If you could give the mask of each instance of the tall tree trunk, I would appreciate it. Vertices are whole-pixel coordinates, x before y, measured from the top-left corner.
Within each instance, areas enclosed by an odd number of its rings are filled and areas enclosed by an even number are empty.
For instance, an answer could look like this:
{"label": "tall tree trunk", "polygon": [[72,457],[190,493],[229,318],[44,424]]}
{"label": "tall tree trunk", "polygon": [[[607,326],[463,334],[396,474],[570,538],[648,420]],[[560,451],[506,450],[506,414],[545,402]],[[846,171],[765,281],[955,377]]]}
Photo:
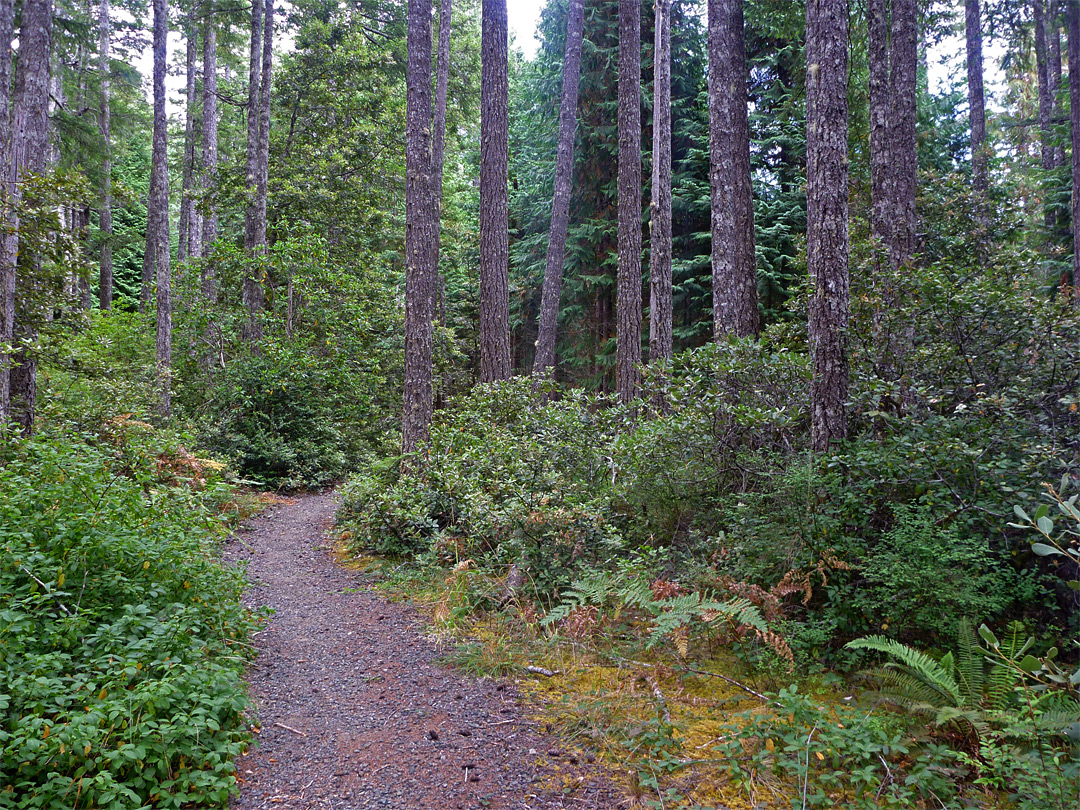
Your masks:
{"label": "tall tree trunk", "polygon": [[508,37],[506,0],[482,0],[481,149],[480,188],[480,374],[482,383],[508,379],[511,373],[509,329],[508,162]]}
{"label": "tall tree trunk", "polygon": [[904,295],[899,288],[900,269],[912,263],[917,243],[916,197],[917,173],[916,111],[918,18],[916,0],[891,0],[891,10],[885,0],[869,0],[869,49],[872,234],[878,250],[875,266],[880,282],[882,302],[874,315],[873,330],[879,358],[879,374],[891,380],[903,364],[910,338],[902,326],[899,333],[889,325],[886,316]]}
{"label": "tall tree trunk", "polygon": [[408,0],[407,58],[406,163],[406,233],[405,347],[402,430],[403,453],[412,453],[428,441],[433,404],[432,387],[432,276],[436,271],[433,261],[438,237],[432,168],[431,23],[431,0]]}
{"label": "tall tree trunk", "polygon": [[[1062,82],[1061,22],[1060,6],[1057,0],[1048,0],[1048,40],[1049,72],[1052,107],[1052,120],[1058,120],[1062,113],[1060,97]],[[1056,138],[1053,163],[1055,168],[1063,166],[1065,158],[1064,145]]]}
{"label": "tall tree trunk", "polygon": [[[267,223],[267,206],[268,174],[273,32],[273,0],[265,0],[262,36],[262,66],[259,84],[258,123],[255,159],[255,183],[254,196],[249,206],[245,242],[253,260],[265,254]],[[264,292],[262,280],[253,275],[245,279],[243,293],[248,313],[247,337],[253,344],[262,338],[262,327],[259,316],[264,306]]]}
{"label": "tall tree trunk", "polygon": [[807,263],[815,291],[809,311],[809,332],[814,370],[812,385],[812,442],[816,452],[826,452],[831,441],[844,439],[847,430],[845,408],[849,375],[846,342],[849,309],[848,166],[848,0],[808,0],[806,34],[807,84]]}
{"label": "tall tree trunk", "polygon": [[988,190],[988,156],[986,148],[986,122],[983,65],[982,46],[982,27],[979,0],[965,0],[965,20],[970,138],[972,157],[972,182],[974,191],[983,199]]}
{"label": "tall tree trunk", "polygon": [[[212,16],[207,16],[203,34],[203,86],[202,113],[203,127],[202,150],[202,185],[204,212],[202,224],[202,243],[205,253],[217,239],[218,220],[215,204],[211,197],[216,175],[218,160],[217,52],[215,23]],[[201,281],[202,294],[207,301],[213,301],[216,297],[214,270],[211,262],[203,262]]]}
{"label": "tall tree trunk", "polygon": [[195,19],[197,6],[193,6],[189,11],[186,29],[186,59],[185,63],[186,89],[185,129],[180,212],[178,227],[178,261],[183,262],[189,258],[200,257],[199,245],[201,236],[201,229],[195,205],[194,191],[195,163],[195,145],[198,134],[196,129],[198,30]]}
{"label": "tall tree trunk", "polygon": [[102,172],[101,207],[99,211],[99,226],[102,236],[99,279],[99,305],[102,310],[111,309],[113,296],[112,193],[111,173],[112,167],[111,123],[111,33],[110,0],[99,0],[99,49],[101,80],[101,92],[99,122],[104,149]]}
{"label": "tall tree trunk", "polygon": [[[15,79],[12,145],[15,176],[19,181],[29,174],[43,175],[47,170],[50,151],[48,115],[50,100],[52,26],[52,4],[50,0],[24,0],[19,37],[20,44],[18,70]],[[10,374],[10,413],[26,434],[32,432],[36,407],[37,385],[37,355],[25,348],[36,336],[36,315],[29,300],[16,301],[17,284],[14,271],[18,248],[18,235],[14,232],[7,241],[12,273],[5,280],[12,295],[4,306],[12,306],[8,313],[13,326],[13,343],[17,346]],[[38,264],[37,257],[32,257],[30,262]]]}
{"label": "tall tree trunk", "polygon": [[[14,0],[0,0],[0,53],[5,55],[0,60],[0,346],[10,345],[13,339],[17,241],[17,218],[12,208],[17,192],[12,144],[13,131],[12,120],[12,69],[11,46],[14,35]],[[10,356],[5,352],[0,352],[0,427],[7,422],[10,411]]]}
{"label": "tall tree trunk", "polygon": [[672,231],[671,144],[671,79],[670,0],[655,0],[654,43],[654,65],[652,179],[650,230],[650,289],[649,358],[652,362],[671,358],[673,353],[672,316]]}
{"label": "tall tree trunk", "polygon": [[1074,306],[1080,309],[1080,0],[1067,0],[1068,42],[1068,74],[1070,105],[1070,116],[1072,187],[1071,205],[1072,217],[1072,231],[1074,244],[1072,270],[1072,292]]}
{"label": "tall tree trunk", "polygon": [[[264,3],[260,0],[252,0],[247,115],[246,176],[245,185],[246,195],[244,247],[251,258],[256,251],[258,179],[259,175],[261,99],[260,94]],[[261,285],[254,272],[254,259],[249,264],[251,270],[244,279],[242,289],[242,301],[248,313],[248,321],[243,330],[245,339],[252,341],[257,340],[255,333],[258,312],[261,307]]]}
{"label": "tall tree trunk", "polygon": [[618,161],[618,247],[616,351],[616,391],[621,403],[629,403],[637,394],[640,385],[642,300],[641,277],[641,209],[642,197],[640,59],[641,49],[640,2],[636,0],[619,0]]}
{"label": "tall tree trunk", "polygon": [[917,111],[916,102],[918,13],[916,0],[893,0],[891,28],[890,79],[891,112],[890,133],[890,157],[895,171],[892,263],[897,268],[910,264],[913,259],[917,245],[916,197],[917,187]]}
{"label": "tall tree trunk", "polygon": [[167,147],[167,130],[165,77],[167,60],[168,13],[166,0],[153,0],[153,97],[154,115],[152,153],[152,177],[157,179],[152,185],[155,195],[153,209],[155,239],[153,246],[156,275],[156,355],[158,394],[158,412],[167,417],[171,411],[171,286],[170,262]]}
{"label": "tall tree trunk", "polygon": [[[271,117],[271,101],[274,11],[273,0],[265,0],[262,42],[262,66],[260,82],[259,122],[256,164],[256,191],[253,224],[254,229],[253,244],[256,250],[264,251],[267,239],[267,208],[269,145]],[[261,310],[262,295],[260,286],[259,301]]]}
{"label": "tall tree trunk", "polygon": [[1046,6],[1046,0],[1033,0],[1034,12],[1034,31],[1037,77],[1038,115],[1041,167],[1044,173],[1043,182],[1043,217],[1048,239],[1051,238],[1056,225],[1056,219],[1052,196],[1052,172],[1054,168],[1054,147],[1052,139],[1053,94],[1051,88],[1051,76],[1048,41],[1048,26]]}
{"label": "tall tree trunk", "polygon": [[748,116],[747,67],[745,45],[743,0],[708,0],[709,60],[710,165],[714,337],[718,340],[729,335],[744,337],[757,334],[759,326]]}
{"label": "tall tree trunk", "polygon": [[584,24],[584,0],[570,0],[568,10],[557,152],[551,218],[534,365],[534,374],[543,374],[554,367],[559,305],[569,223],[569,214],[574,165],[574,152]]}
{"label": "tall tree trunk", "polygon": [[[433,181],[435,185],[435,201],[438,212],[437,221],[441,223],[447,106],[449,73],[452,12],[452,0],[441,0],[439,16],[439,34],[436,70],[436,85],[433,130]],[[439,269],[439,240],[435,246],[435,273],[432,278],[433,288],[432,294],[438,303],[439,321],[445,323],[445,297],[444,280]]]}

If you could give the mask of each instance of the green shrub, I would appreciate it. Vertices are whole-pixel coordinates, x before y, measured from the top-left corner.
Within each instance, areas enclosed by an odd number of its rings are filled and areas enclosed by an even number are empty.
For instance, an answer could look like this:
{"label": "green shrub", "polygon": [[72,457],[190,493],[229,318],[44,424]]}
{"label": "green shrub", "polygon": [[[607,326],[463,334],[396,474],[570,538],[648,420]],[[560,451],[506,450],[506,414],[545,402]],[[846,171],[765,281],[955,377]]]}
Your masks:
{"label": "green shrub", "polygon": [[116,445],[59,435],[6,445],[0,477],[0,733],[0,808],[37,808],[225,805],[235,784],[233,758],[248,743],[242,715],[248,704],[241,677],[251,619],[240,604],[243,574],[220,565],[214,547],[221,523],[201,506],[201,496],[193,487],[169,485],[168,448],[158,441],[156,458],[150,453],[152,438],[147,434],[128,445],[121,437]]}
{"label": "green shrub", "polygon": [[957,755],[945,746],[925,743],[917,744],[903,726],[890,716],[873,714],[854,706],[824,706],[799,693],[794,685],[779,692],[766,712],[757,710],[739,713],[725,731],[724,741],[715,749],[726,763],[733,781],[751,789],[760,774],[770,773],[788,782],[794,807],[818,808],[849,807],[877,810],[881,808],[958,807],[955,779],[957,767]]}

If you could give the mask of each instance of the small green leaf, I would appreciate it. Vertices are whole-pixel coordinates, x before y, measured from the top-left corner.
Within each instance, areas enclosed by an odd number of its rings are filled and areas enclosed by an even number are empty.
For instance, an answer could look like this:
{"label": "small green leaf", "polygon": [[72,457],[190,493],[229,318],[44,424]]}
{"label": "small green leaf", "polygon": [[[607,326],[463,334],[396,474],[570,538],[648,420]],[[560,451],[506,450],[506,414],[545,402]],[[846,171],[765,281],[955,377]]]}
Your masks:
{"label": "small green leaf", "polygon": [[1053,520],[1044,515],[1036,519],[1036,524],[1039,530],[1048,536],[1053,532],[1054,526]]}
{"label": "small green leaf", "polygon": [[1039,556],[1055,556],[1053,555],[1063,556],[1062,552],[1052,546],[1042,543],[1032,543],[1031,546],[1033,552]]}
{"label": "small green leaf", "polygon": [[1022,507],[1018,505],[1014,505],[1013,510],[1016,515],[1027,524],[1032,522],[1030,518]]}
{"label": "small green leaf", "polygon": [[981,624],[978,630],[980,637],[988,644],[994,647],[999,647],[999,641],[989,628],[985,624]]}
{"label": "small green leaf", "polygon": [[1019,662],[1019,667],[1025,672],[1029,673],[1034,673],[1042,668],[1042,664],[1038,659],[1031,655],[1026,655],[1023,660]]}
{"label": "small green leaf", "polygon": [[1048,516],[1049,511],[1049,507],[1045,504],[1040,504],[1037,509],[1035,515],[1035,519],[1037,523],[1041,518]]}

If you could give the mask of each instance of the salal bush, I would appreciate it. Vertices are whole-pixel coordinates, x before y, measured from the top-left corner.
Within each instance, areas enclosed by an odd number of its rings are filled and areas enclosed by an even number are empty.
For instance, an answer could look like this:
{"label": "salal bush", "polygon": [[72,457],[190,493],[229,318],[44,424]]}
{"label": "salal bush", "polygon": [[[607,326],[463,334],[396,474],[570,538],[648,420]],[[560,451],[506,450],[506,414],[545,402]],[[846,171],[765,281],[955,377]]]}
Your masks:
{"label": "salal bush", "polygon": [[0,808],[224,806],[235,783],[233,759],[249,740],[242,715],[248,703],[240,676],[252,618],[240,605],[243,573],[222,566],[216,551],[221,522],[204,507],[205,492],[215,489],[183,449],[162,444],[145,425],[134,423],[79,440],[69,435],[3,444],[0,491]]}

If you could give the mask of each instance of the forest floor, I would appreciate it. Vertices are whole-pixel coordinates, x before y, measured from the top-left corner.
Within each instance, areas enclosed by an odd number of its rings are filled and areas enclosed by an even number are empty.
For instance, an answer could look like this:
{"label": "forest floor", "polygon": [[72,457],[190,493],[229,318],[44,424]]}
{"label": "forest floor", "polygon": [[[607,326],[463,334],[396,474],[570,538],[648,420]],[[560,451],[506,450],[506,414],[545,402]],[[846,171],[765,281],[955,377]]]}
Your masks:
{"label": "forest floor", "polygon": [[256,744],[237,764],[241,792],[231,805],[236,810],[271,808],[393,809],[526,808],[616,808],[625,797],[597,767],[564,748],[559,740],[537,732],[511,683],[485,678],[469,678],[439,665],[439,656],[447,651],[425,635],[422,618],[406,604],[391,602],[371,591],[359,574],[334,562],[329,535],[338,503],[333,493],[284,500],[250,522],[225,548],[228,560],[246,564],[251,584],[245,601],[252,610],[267,606],[274,614],[255,639],[258,654],[247,675],[257,713]]}

